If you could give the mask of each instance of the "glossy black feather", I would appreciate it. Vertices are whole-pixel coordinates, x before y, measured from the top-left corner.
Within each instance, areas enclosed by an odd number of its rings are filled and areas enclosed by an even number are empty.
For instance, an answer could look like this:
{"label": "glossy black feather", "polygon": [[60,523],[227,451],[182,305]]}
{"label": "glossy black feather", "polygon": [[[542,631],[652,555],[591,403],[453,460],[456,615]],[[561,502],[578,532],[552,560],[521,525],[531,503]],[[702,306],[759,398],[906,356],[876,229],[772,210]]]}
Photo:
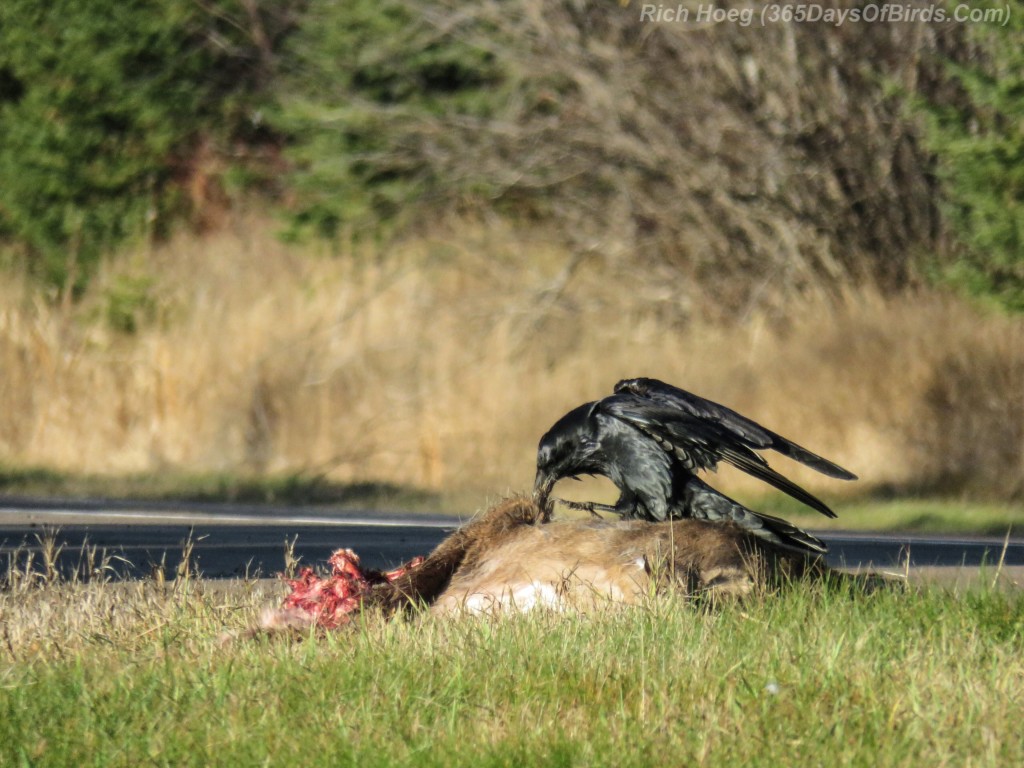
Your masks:
{"label": "glossy black feather", "polygon": [[750,510],[698,480],[698,471],[715,469],[719,462],[726,462],[770,484],[829,517],[836,515],[820,500],[773,469],[759,451],[774,450],[834,478],[854,479],[855,475],[728,408],[656,380],[640,378],[621,381],[609,397],[575,408],[559,420],[541,440],[538,451],[537,491],[546,496],[558,478],[594,473],[609,477],[622,493],[613,510],[621,515],[656,520],[685,517],[730,520],[771,541],[816,552],[826,551],[821,541],[781,519]]}
{"label": "glossy black feather", "polygon": [[692,477],[685,483],[681,497],[681,513],[676,517],[689,517],[714,521],[732,522],[773,543],[809,550],[818,553],[827,553],[827,546],[821,540],[780,518],[751,510],[705,484],[698,478]]}
{"label": "glossy black feather", "polygon": [[753,449],[771,449],[833,478],[847,480],[856,480],[857,476],[836,464],[814,453],[726,407],[655,379],[646,378],[620,380],[615,386],[614,393],[626,392],[635,395],[651,405],[673,409],[718,425]]}

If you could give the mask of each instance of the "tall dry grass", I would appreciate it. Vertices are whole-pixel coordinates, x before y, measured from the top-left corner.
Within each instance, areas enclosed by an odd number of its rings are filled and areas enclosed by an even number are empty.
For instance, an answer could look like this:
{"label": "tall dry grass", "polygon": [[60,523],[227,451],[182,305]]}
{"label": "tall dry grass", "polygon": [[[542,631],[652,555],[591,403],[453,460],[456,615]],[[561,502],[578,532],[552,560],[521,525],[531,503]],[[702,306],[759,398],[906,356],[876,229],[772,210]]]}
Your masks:
{"label": "tall dry grass", "polygon": [[[531,483],[536,440],[569,407],[606,394],[621,376],[653,375],[726,403],[858,472],[867,484],[1003,496],[1024,494],[1024,320],[984,314],[953,298],[924,291],[887,297],[871,290],[848,294],[836,303],[834,286],[790,306],[787,316],[768,315],[753,305],[729,324],[706,324],[671,272],[617,270],[601,260],[570,255],[542,232],[523,233],[494,222],[453,224],[389,250],[355,249],[337,255],[280,243],[266,221],[251,218],[205,239],[184,236],[152,252],[129,253],[107,264],[79,305],[64,309],[38,299],[30,285],[11,278],[0,287],[0,462],[93,473],[121,473],[169,468],[193,471],[320,472],[337,481],[383,480],[439,489],[502,493]],[[126,277],[149,283],[148,318],[133,335],[112,331],[105,308]]]}

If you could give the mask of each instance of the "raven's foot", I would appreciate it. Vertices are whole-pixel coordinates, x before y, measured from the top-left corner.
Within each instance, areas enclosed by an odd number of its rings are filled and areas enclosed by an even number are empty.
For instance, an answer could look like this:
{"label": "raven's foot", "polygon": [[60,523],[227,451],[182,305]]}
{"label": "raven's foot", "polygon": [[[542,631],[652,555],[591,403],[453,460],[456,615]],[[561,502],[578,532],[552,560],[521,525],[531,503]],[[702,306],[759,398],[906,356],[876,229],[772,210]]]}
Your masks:
{"label": "raven's foot", "polygon": [[598,519],[603,519],[599,511],[608,513],[617,514],[618,510],[614,506],[592,502],[578,502],[561,499],[555,499],[560,503],[571,509],[588,512],[594,517]]}

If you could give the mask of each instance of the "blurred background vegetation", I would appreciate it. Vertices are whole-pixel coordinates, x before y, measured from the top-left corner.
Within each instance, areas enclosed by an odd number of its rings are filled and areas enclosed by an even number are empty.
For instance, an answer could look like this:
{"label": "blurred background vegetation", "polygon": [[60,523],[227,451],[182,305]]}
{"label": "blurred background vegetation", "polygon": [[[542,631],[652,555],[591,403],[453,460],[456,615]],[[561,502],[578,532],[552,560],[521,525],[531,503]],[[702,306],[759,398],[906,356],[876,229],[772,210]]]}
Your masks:
{"label": "blurred background vegetation", "polygon": [[[193,470],[284,472],[425,486],[491,484],[528,464],[535,437],[576,398],[596,398],[621,375],[660,374],[798,428],[787,375],[803,379],[807,442],[877,468],[877,486],[1017,498],[1024,492],[1024,351],[1020,349],[1024,282],[1024,2],[1010,1],[1010,23],[784,24],[770,27],[639,23],[639,4],[597,0],[455,2],[448,0],[166,0],[162,3],[4,0],[0,12],[0,259],[6,277],[0,326],[1,463],[101,472]],[[453,426],[474,403],[468,370],[486,358],[507,387],[558,388],[525,404],[496,394],[474,411],[485,426]],[[515,457],[497,452],[490,470],[452,469],[454,448],[509,433],[497,401],[522,415],[510,435]],[[710,337],[730,349],[699,365],[679,361]],[[168,393],[185,365],[198,389],[187,396]],[[226,334],[240,333],[200,354],[195,334]],[[399,381],[390,399],[375,403],[365,390]],[[367,402],[360,422],[342,407],[359,396]],[[822,421],[856,421],[830,437]],[[327,392],[315,417],[301,407]],[[249,315],[263,300],[267,326]],[[791,362],[798,344],[807,368]],[[185,448],[187,434],[207,448]],[[281,330],[294,304],[295,325]]]}

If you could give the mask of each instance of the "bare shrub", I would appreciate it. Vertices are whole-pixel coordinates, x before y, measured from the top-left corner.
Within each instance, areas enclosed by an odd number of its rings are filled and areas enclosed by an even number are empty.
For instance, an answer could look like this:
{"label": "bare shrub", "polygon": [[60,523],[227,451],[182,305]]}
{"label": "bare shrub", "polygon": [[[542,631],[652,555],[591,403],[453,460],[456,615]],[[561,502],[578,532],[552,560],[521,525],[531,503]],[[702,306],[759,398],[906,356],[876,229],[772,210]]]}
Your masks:
{"label": "bare shrub", "polygon": [[[322,110],[322,133],[367,130],[388,136],[383,149],[358,156],[369,177],[409,180],[409,208],[427,208],[432,220],[438,207],[483,207],[557,223],[560,237],[577,253],[664,272],[676,311],[725,314],[782,304],[795,294],[834,289],[847,279],[872,279],[891,289],[912,281],[914,257],[941,244],[941,229],[929,154],[921,148],[906,96],[941,88],[937,53],[964,47],[956,30],[938,24],[788,24],[768,25],[641,23],[641,4],[532,0],[466,3],[435,0],[405,9],[416,17],[404,45],[421,47],[425,55],[447,41],[491,53],[505,74],[500,98],[480,114],[454,107],[433,112],[406,108],[355,89],[332,92],[330,72],[313,86],[312,97],[339,107]],[[695,17],[697,3],[683,3]]]}

